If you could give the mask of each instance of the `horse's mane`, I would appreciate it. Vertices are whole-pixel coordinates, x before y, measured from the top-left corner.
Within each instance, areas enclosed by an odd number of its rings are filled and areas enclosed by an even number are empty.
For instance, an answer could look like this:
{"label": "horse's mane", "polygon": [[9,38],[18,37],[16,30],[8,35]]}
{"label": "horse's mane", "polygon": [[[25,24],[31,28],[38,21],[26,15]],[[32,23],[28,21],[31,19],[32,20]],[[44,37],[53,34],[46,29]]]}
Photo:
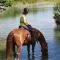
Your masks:
{"label": "horse's mane", "polygon": [[43,34],[42,33],[39,29],[33,28],[32,31],[35,31],[37,33]]}

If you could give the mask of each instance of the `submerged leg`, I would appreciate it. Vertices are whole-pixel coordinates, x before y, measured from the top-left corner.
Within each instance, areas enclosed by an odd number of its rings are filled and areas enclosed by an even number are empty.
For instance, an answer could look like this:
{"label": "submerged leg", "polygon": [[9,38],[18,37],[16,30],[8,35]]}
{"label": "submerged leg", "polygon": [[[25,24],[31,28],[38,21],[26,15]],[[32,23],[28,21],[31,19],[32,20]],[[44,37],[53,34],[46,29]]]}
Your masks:
{"label": "submerged leg", "polygon": [[30,60],[30,45],[27,45],[28,56],[28,60]]}
{"label": "submerged leg", "polygon": [[34,55],[34,52],[35,44],[32,44],[32,55]]}
{"label": "submerged leg", "polygon": [[30,45],[27,45],[28,56],[30,56]]}

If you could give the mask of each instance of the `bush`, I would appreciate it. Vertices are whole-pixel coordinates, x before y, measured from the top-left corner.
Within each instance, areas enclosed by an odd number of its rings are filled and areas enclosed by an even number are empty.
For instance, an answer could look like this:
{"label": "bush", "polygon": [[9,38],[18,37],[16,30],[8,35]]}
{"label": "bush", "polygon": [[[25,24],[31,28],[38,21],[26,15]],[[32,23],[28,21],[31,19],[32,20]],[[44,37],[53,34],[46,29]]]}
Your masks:
{"label": "bush", "polygon": [[59,24],[60,26],[60,4],[57,4],[54,8],[54,18],[57,25]]}

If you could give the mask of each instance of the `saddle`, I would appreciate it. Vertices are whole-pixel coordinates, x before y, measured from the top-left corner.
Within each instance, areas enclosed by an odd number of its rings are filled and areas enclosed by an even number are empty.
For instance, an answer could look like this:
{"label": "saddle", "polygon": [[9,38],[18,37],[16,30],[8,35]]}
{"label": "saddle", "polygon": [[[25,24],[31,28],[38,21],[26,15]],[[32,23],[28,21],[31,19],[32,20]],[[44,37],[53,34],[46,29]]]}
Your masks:
{"label": "saddle", "polygon": [[20,29],[22,27],[30,32],[32,30],[32,26],[31,25],[28,25],[24,26],[19,26]]}
{"label": "saddle", "polygon": [[25,29],[29,31],[31,35],[31,37],[34,36],[34,32],[31,30],[33,29],[31,25],[27,25],[25,26],[19,26],[19,28],[23,27]]}

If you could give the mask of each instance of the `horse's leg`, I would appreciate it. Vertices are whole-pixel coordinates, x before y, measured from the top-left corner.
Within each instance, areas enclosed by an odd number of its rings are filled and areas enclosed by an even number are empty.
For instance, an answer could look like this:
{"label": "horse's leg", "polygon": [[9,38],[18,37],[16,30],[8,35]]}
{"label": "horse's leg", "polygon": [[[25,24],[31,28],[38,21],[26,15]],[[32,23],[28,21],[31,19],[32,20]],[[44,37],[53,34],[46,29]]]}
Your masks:
{"label": "horse's leg", "polygon": [[34,55],[34,52],[35,44],[36,43],[32,44],[32,55]]}
{"label": "horse's leg", "polygon": [[28,56],[30,56],[30,45],[27,45]]}
{"label": "horse's leg", "polygon": [[17,56],[15,60],[20,60],[20,56],[22,47],[22,45],[18,46],[17,47]]}
{"label": "horse's leg", "polygon": [[30,45],[27,45],[28,56],[28,60],[30,60]]}

